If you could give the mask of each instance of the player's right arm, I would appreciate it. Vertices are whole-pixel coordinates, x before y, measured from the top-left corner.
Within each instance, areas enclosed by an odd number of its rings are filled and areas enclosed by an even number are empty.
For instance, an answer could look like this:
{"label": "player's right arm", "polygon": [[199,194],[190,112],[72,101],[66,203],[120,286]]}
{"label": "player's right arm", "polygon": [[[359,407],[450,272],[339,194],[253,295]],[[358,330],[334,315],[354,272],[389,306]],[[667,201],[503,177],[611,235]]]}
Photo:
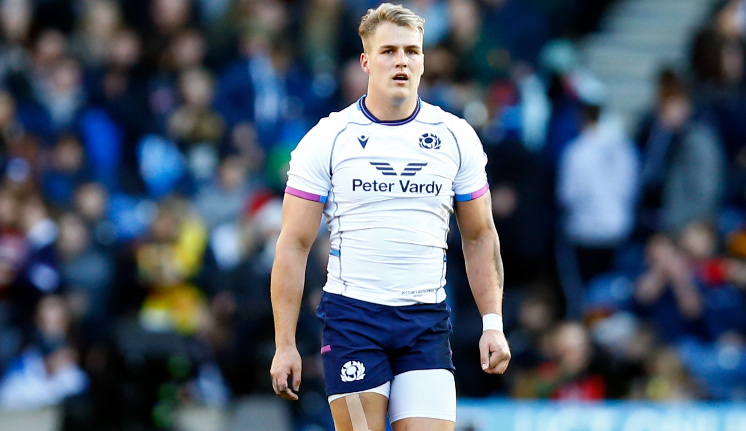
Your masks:
{"label": "player's right arm", "polygon": [[[306,266],[310,249],[317,235],[324,204],[294,196],[286,193],[283,204],[281,233],[277,242],[275,258],[271,276],[271,299],[274,318],[276,351],[270,370],[273,388],[278,395],[290,400],[298,400],[297,392],[300,386],[302,365],[300,355],[297,349],[295,336],[303,292]],[[288,383],[288,377],[292,377],[292,387]]]}

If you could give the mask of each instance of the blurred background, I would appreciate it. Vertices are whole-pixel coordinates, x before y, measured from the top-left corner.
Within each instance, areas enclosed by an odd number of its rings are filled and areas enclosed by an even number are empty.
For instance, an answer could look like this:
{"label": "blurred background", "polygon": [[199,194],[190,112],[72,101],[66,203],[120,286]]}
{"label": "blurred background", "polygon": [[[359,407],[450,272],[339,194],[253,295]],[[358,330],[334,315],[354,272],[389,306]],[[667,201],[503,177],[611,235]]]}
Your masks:
{"label": "blurred background", "polygon": [[[366,90],[366,76],[359,68],[358,19],[378,2],[356,0],[0,0],[0,430],[130,431],[267,430],[333,430],[324,394],[319,355],[321,329],[314,312],[324,282],[329,233],[321,229],[309,263],[297,342],[305,360],[301,401],[288,404],[272,394],[268,372],[274,348],[268,283],[281,216],[281,200],[290,150],[319,119],[356,101]],[[424,100],[466,118],[479,133],[489,158],[488,175],[506,272],[504,320],[514,359],[505,376],[486,376],[477,364],[481,320],[468,288],[457,227],[451,229],[447,287],[456,335],[452,340],[461,414],[458,430],[485,431],[509,422],[498,415],[523,411],[523,421],[499,429],[614,430],[634,405],[649,406],[639,431],[664,429],[649,418],[657,401],[717,402],[725,410],[746,398],[746,0],[413,0],[404,4],[426,19],[426,71],[419,93]],[[538,400],[602,401],[615,416],[592,425],[547,426],[553,403]],[[746,418],[737,408],[721,421],[719,411],[704,411],[701,421],[667,422],[669,429],[744,430]],[[477,418],[494,413],[497,423]]]}

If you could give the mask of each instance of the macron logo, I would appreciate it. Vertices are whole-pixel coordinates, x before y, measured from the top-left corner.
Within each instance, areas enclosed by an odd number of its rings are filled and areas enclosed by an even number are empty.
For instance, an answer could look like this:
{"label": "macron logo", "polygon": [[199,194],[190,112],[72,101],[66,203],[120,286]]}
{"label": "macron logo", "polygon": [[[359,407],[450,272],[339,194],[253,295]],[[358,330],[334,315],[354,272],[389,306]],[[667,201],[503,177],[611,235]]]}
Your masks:
{"label": "macron logo", "polygon": [[365,148],[369,139],[369,136],[363,135],[362,135],[358,137],[357,138],[363,149]]}
{"label": "macron logo", "polygon": [[[393,167],[387,162],[370,162],[371,166],[372,165],[385,176],[397,176],[397,174]],[[421,171],[424,166],[427,166],[427,163],[420,163],[412,162],[407,164],[400,176],[415,176],[417,172]]]}

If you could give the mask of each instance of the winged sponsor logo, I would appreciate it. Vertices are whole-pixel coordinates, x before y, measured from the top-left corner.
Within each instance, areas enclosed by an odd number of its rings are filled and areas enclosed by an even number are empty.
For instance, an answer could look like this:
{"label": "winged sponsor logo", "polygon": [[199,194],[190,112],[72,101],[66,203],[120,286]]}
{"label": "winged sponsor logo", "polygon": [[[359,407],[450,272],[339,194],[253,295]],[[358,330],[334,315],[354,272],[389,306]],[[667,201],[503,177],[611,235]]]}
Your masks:
{"label": "winged sponsor logo", "polygon": [[[427,166],[427,162],[423,163],[415,162],[409,162],[400,175],[401,176],[414,176],[417,172],[421,171],[423,167]],[[387,162],[370,162],[371,166],[372,165],[385,176],[397,176],[397,174],[393,167]]]}

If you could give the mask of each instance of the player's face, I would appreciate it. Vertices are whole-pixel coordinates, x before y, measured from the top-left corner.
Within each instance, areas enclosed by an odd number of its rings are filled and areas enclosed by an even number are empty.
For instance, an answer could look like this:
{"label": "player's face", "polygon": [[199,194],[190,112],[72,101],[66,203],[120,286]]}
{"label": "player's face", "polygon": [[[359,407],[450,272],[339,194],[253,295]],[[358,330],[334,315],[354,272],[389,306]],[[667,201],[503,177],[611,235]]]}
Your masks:
{"label": "player's face", "polygon": [[421,77],[424,71],[424,59],[421,34],[417,30],[404,26],[399,26],[390,22],[382,22],[376,27],[375,32],[368,40],[368,52],[361,54],[361,65],[364,71],[369,74],[368,97],[375,93],[376,98],[384,98],[395,104],[399,104],[416,96]]}

